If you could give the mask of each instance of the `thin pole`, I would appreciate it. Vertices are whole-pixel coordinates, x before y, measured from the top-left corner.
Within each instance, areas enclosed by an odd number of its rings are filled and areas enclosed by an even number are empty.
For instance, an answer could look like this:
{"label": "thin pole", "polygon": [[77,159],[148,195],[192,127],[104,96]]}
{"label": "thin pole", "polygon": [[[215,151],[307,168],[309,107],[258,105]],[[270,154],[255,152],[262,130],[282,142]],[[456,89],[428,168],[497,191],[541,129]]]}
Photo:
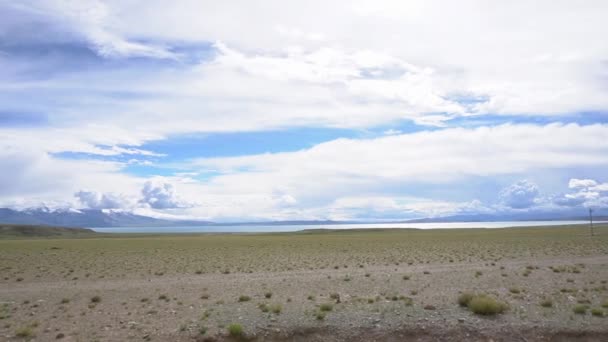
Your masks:
{"label": "thin pole", "polygon": [[590,227],[590,232],[592,237],[594,234],[593,227],[593,223],[592,214],[593,210],[591,209],[589,209],[589,213]]}

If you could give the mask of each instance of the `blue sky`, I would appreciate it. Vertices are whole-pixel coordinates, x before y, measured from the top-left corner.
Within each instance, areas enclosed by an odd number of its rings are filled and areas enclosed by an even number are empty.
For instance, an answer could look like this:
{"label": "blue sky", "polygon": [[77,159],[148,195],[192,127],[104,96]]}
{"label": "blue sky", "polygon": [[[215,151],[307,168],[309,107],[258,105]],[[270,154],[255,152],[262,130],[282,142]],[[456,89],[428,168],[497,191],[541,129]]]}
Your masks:
{"label": "blue sky", "polygon": [[605,214],[608,203],[608,25],[604,19],[608,9],[604,1],[589,1],[575,6],[555,1],[494,3],[467,1],[451,4],[439,1],[336,1],[330,5],[314,1],[306,6],[281,2],[215,4],[185,0],[173,5],[162,1],[0,1],[0,166],[2,170],[0,206],[19,208],[39,207],[122,210],[158,217],[193,218],[221,221],[315,219],[354,220],[388,220],[466,214],[581,216],[589,207]]}

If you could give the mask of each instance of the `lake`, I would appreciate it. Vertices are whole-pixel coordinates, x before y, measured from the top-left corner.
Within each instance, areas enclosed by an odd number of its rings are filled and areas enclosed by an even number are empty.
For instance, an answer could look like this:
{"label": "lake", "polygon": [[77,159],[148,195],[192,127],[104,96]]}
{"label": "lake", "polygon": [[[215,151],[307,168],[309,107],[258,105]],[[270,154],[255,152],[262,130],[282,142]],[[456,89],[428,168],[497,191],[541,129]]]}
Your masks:
{"label": "lake", "polygon": [[[297,231],[307,229],[345,229],[376,228],[407,228],[430,229],[471,228],[497,228],[516,227],[539,226],[568,225],[574,224],[587,225],[589,221],[506,221],[504,222],[452,222],[430,223],[381,223],[341,224],[299,225],[216,225],[190,226],[166,227],[89,227],[95,231],[103,233],[188,233],[233,232],[286,232]],[[604,221],[596,223],[606,223]]]}

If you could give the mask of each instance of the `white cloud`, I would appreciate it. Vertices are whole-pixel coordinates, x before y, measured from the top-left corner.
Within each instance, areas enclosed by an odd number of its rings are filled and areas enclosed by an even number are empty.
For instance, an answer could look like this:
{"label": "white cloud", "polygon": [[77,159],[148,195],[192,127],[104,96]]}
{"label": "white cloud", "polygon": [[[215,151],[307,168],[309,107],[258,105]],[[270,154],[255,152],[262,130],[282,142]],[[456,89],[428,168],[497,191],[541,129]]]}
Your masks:
{"label": "white cloud", "polygon": [[574,178],[569,180],[569,188],[575,192],[560,195],[555,198],[554,201],[557,205],[571,207],[582,205],[582,206],[590,208],[608,208],[608,183],[601,183],[592,179],[578,179]]}
{"label": "white cloud", "polygon": [[[605,36],[608,25],[604,19],[607,3],[589,0],[583,4],[549,1],[534,2],[514,1],[490,5],[480,0],[448,4],[443,1],[318,2],[294,5],[281,2],[213,4],[199,1],[183,1],[173,7],[162,1],[131,2],[117,1],[55,1],[22,2],[5,5],[53,25],[57,32],[66,32],[96,47],[99,54],[119,57],[182,58],[171,51],[171,46],[215,43],[219,53],[210,61],[148,70],[92,71],[63,74],[37,81],[9,82],[0,86],[12,89],[60,90],[68,94],[68,101],[51,101],[55,118],[65,117],[79,124],[72,127],[63,122],[59,124],[70,137],[85,127],[78,144],[64,144],[63,149],[104,140],[106,146],[125,145],[126,140],[136,146],[144,141],[181,133],[262,130],[290,127],[315,126],[362,128],[408,119],[424,125],[440,126],[454,116],[493,114],[559,115],[577,112],[608,110],[608,101],[606,84],[608,47]],[[106,94],[112,91],[154,96],[107,99]],[[88,91],[84,98],[72,96],[74,91]],[[139,127],[133,131],[123,127]],[[61,138],[61,131],[52,134]]]}
{"label": "white cloud", "polygon": [[[275,182],[297,180],[299,185],[311,182],[305,188],[315,189],[317,181],[365,185],[369,181],[449,182],[469,176],[482,176],[523,173],[531,170],[590,165],[606,165],[608,161],[604,157],[608,151],[608,125],[581,126],[573,124],[552,124],[544,126],[530,125],[506,125],[470,129],[456,128],[389,136],[371,139],[339,139],[317,145],[309,149],[292,152],[221,158],[204,158],[193,161],[194,165],[201,168],[219,170],[227,174],[213,181],[226,186],[231,186],[224,179],[246,176],[255,179],[267,177]],[[265,182],[251,182],[255,188]]]}
{"label": "white cloud", "polygon": [[145,204],[154,209],[170,209],[186,207],[189,205],[179,199],[177,195],[174,187],[172,184],[157,180],[148,180],[144,185],[141,191],[142,198],[139,202]]}
{"label": "white cloud", "polygon": [[[589,111],[608,111],[608,85],[607,2],[515,1],[488,4],[484,1],[347,1],[288,3],[281,1],[216,3],[187,0],[169,6],[166,1],[81,1],[45,0],[12,2],[0,5],[10,17],[0,21],[0,39],[11,39],[17,33],[17,43],[35,47],[42,43],[25,29],[33,22],[42,26],[45,44],[58,44],[88,56],[81,47],[91,47],[97,54],[94,68],[71,67],[79,54],[49,68],[46,58],[26,61],[0,50],[0,85],[3,107],[44,114],[49,121],[35,127],[0,127],[0,167],[11,172],[0,181],[2,203],[74,200],[73,193],[92,188],[94,203],[104,203],[103,193],[123,193],[130,198],[139,196],[146,179],[124,174],[125,162],[61,159],[54,153],[73,152],[119,159],[129,154],[129,163],[147,165],[163,155],[140,148],[144,143],[190,133],[261,131],[297,127],[331,127],[365,129],[411,120],[421,125],[450,126],[449,118],[490,114],[559,116]],[[188,171],[220,170],[202,181],[182,176],[164,180],[165,184],[179,184],[180,198],[171,185],[153,184],[143,194],[149,210],[170,208],[183,214],[227,218],[256,217],[326,217],[332,202],[345,215],[341,204],[367,197],[375,199],[366,205],[378,212],[409,210],[432,213],[455,211],[468,200],[438,201],[424,198],[402,203],[409,188],[395,190],[413,184],[449,186],[466,179],[511,176],[516,180],[543,169],[566,173],[568,168],[601,170],[607,166],[608,130],[605,124],[585,126],[556,124],[542,126],[513,124],[494,127],[458,128],[406,134],[392,128],[384,137],[369,139],[337,139],[301,151],[226,158],[207,158],[180,165]],[[569,202],[600,203],[608,185],[573,179]],[[188,49],[212,43],[214,47],[202,57]],[[106,69],[99,56],[118,66]],[[192,208],[184,203],[204,203]]]}
{"label": "white cloud", "polygon": [[527,180],[521,180],[505,188],[501,191],[500,196],[502,203],[511,208],[516,209],[524,209],[529,208],[535,205],[537,197],[539,196],[539,190],[537,185]]}
{"label": "white cloud", "polygon": [[589,188],[597,186],[597,182],[595,180],[589,179],[580,179],[572,178],[574,179],[570,179],[568,186],[572,189]]}
{"label": "white cloud", "polygon": [[90,209],[127,209],[133,207],[134,201],[131,200],[122,195],[118,194],[108,193],[102,193],[91,191],[81,190],[73,195],[78,198],[80,202]]}
{"label": "white cloud", "polygon": [[[607,166],[608,162],[604,157],[608,152],[608,125],[585,126],[552,124],[543,126],[533,125],[507,125],[469,129],[461,128],[378,137],[373,139],[340,139],[320,144],[308,149],[292,152],[235,157],[197,159],[185,167],[202,171],[211,169],[221,173],[189,189],[181,187],[194,198],[199,198],[206,205],[196,210],[205,217],[251,215],[286,215],[293,212],[283,211],[277,203],[276,194],[287,194],[298,200],[296,208],[317,218],[327,218],[330,212],[339,217],[347,217],[331,209],[332,205],[344,203],[341,199],[352,198],[365,202],[369,198],[381,198],[366,206],[404,211],[406,207],[391,204],[394,198],[404,198],[414,187],[457,188],[459,193],[484,192],[483,188],[466,188],[472,179],[492,180],[502,176],[522,178],[532,173],[555,173],[568,168],[589,167],[601,168]],[[419,213],[459,212],[453,203],[466,203],[471,200],[449,201],[429,198],[427,208],[418,203]],[[536,198],[541,206],[539,190],[532,186],[525,188],[521,199],[516,191],[510,192],[504,203],[514,207],[530,204]],[[498,191],[493,198],[499,199]]]}

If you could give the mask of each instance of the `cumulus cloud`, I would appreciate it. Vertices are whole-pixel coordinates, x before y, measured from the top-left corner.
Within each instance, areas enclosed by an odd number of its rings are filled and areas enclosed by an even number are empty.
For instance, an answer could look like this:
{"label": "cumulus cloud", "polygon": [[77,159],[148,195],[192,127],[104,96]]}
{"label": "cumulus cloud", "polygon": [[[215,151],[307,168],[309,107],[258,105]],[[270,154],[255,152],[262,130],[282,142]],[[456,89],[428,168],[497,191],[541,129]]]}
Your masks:
{"label": "cumulus cloud", "polygon": [[574,189],[586,188],[590,188],[596,186],[597,184],[598,183],[594,180],[588,179],[577,179],[573,178],[572,180],[571,178],[568,184],[569,188]]}
{"label": "cumulus cloud", "polygon": [[147,181],[141,190],[142,198],[139,202],[145,204],[154,209],[171,209],[185,207],[187,206],[187,204],[179,200],[176,194],[175,188],[172,184],[158,181]]}
{"label": "cumulus cloud", "polygon": [[503,189],[500,194],[500,198],[503,204],[511,208],[518,209],[523,209],[528,208],[534,205],[536,200],[539,195],[539,189],[537,185],[527,180],[521,180]]}
{"label": "cumulus cloud", "polygon": [[602,183],[592,179],[578,179],[574,178],[569,180],[569,188],[573,190],[573,192],[559,195],[554,199],[554,203],[558,205],[570,207],[581,206],[592,208],[608,208],[608,183]]}
{"label": "cumulus cloud", "polygon": [[124,196],[119,194],[109,193],[102,193],[91,191],[82,190],[74,194],[75,198],[76,196],[80,202],[86,206],[91,209],[127,209],[133,207],[133,202]]}

